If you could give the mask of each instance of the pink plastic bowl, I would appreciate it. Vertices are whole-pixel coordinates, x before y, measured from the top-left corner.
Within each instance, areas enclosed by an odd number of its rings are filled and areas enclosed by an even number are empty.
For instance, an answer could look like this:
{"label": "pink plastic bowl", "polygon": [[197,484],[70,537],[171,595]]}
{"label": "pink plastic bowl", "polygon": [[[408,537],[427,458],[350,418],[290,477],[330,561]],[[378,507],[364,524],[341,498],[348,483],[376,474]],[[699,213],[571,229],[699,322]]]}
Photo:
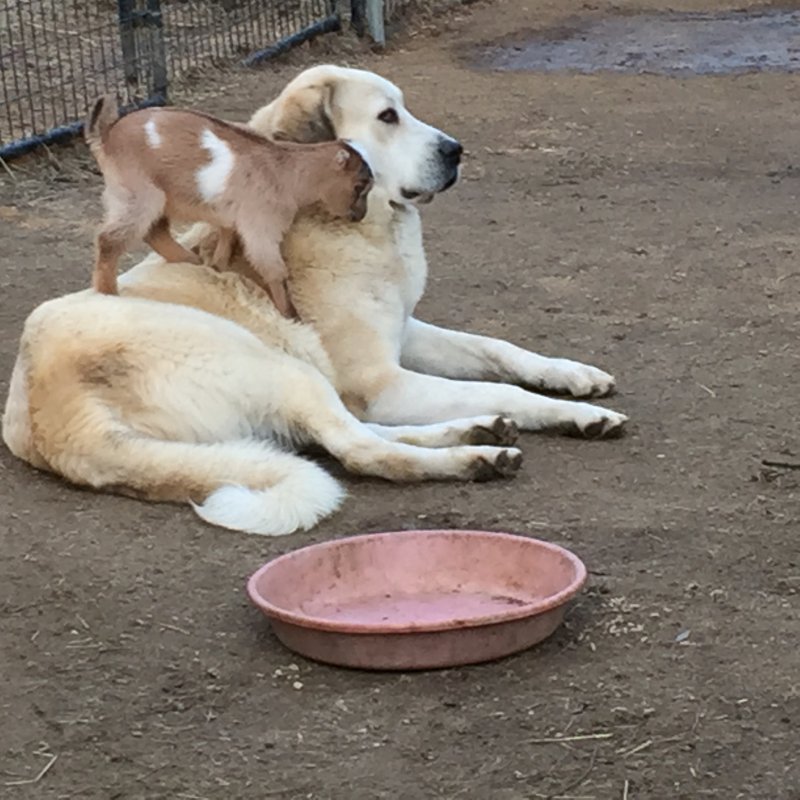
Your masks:
{"label": "pink plastic bowl", "polygon": [[556,545],[527,537],[490,532],[441,530],[380,533],[346,538],[299,549],[267,563],[250,578],[247,588],[250,599],[270,619],[276,635],[288,648],[312,659],[341,666],[374,669],[419,669],[444,667],[489,661],[527,648],[551,635],[563,619],[567,602],[579,592],[586,579],[586,568],[574,554]]}

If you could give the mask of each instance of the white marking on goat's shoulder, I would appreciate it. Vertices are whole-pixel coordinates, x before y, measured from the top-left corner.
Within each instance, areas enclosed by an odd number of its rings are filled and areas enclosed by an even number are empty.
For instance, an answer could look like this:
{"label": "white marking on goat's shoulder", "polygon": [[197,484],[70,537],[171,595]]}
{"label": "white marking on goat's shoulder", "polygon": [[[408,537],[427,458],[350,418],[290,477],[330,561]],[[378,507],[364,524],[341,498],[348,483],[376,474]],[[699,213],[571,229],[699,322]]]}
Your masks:
{"label": "white marking on goat's shoulder", "polygon": [[197,171],[196,176],[198,188],[202,197],[208,202],[224,191],[234,163],[234,155],[228,144],[217,136],[209,129],[204,129],[201,138],[201,144],[204,149],[208,150],[211,155],[211,161]]}
{"label": "white marking on goat's shoulder", "polygon": [[156,124],[155,120],[151,118],[145,123],[144,128],[147,141],[150,147],[154,149],[160,147],[162,140]]}

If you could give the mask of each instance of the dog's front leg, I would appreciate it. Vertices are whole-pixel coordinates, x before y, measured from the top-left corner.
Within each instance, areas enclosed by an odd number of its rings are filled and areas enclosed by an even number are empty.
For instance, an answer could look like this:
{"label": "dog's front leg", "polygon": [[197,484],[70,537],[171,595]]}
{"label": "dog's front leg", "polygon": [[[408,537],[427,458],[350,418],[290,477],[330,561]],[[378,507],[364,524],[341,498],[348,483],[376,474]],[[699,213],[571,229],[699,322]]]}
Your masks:
{"label": "dog's front leg", "polygon": [[412,318],[407,321],[401,355],[402,365],[417,372],[444,377],[477,380],[499,381],[514,384],[530,390],[542,390],[572,395],[576,397],[593,397],[607,395],[614,389],[615,381],[613,377],[600,369],[567,359],[545,357],[498,339],[445,329]]}
{"label": "dog's front leg", "polygon": [[627,419],[625,415],[587,403],[550,398],[528,392],[519,387],[506,384],[455,380],[412,372],[398,367],[392,376],[388,376],[380,393],[369,401],[364,417],[368,422],[389,425],[429,424],[488,414],[502,415],[516,423],[523,430],[551,430],[590,438],[615,436],[620,434]]}

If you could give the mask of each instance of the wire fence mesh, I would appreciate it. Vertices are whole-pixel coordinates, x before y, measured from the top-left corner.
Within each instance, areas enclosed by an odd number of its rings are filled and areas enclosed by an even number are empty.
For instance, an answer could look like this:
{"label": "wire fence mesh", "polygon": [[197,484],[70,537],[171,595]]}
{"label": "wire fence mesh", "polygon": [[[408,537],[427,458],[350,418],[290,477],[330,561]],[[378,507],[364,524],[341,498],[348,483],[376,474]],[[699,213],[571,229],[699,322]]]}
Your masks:
{"label": "wire fence mesh", "polygon": [[77,132],[88,105],[100,94],[115,92],[125,106],[165,102],[169,84],[191,76],[192,71],[207,64],[224,64],[236,59],[254,61],[281,51],[309,36],[338,28],[336,0],[0,0],[0,156],[16,155],[43,141],[54,141]]}
{"label": "wire fence mesh", "polygon": [[384,13],[384,17],[387,22],[393,21],[401,17],[409,8],[412,4],[414,0],[383,0]]}

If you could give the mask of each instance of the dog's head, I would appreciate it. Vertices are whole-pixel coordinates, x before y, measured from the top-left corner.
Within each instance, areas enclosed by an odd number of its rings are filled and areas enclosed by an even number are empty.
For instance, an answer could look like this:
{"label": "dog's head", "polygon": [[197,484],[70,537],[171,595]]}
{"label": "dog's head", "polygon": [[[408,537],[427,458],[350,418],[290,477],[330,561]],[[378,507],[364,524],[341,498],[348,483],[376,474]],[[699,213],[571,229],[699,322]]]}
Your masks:
{"label": "dog's head", "polygon": [[275,100],[255,113],[249,122],[252,128],[271,139],[307,143],[339,139],[348,140],[364,152],[372,169],[376,187],[381,187],[392,201],[403,204],[416,200],[423,203],[453,185],[458,179],[462,148],[459,142],[414,117],[405,107],[402,92],[390,82],[371,72],[332,66],[318,66],[305,71],[287,85]]}

